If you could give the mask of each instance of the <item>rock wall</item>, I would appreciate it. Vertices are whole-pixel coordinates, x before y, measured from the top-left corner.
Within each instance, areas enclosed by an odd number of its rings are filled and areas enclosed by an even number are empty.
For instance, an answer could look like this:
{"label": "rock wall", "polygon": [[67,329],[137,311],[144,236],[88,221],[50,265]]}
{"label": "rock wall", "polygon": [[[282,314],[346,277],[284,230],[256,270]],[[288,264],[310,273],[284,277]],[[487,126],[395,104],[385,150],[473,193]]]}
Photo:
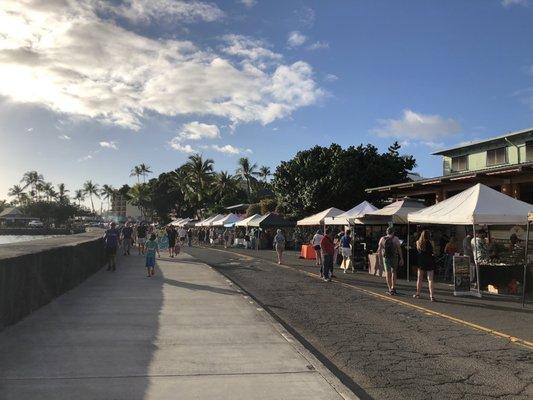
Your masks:
{"label": "rock wall", "polygon": [[35,310],[50,302],[55,298],[78,285],[101,268],[105,261],[105,257],[101,231],[81,234],[0,246],[0,330],[20,320]]}

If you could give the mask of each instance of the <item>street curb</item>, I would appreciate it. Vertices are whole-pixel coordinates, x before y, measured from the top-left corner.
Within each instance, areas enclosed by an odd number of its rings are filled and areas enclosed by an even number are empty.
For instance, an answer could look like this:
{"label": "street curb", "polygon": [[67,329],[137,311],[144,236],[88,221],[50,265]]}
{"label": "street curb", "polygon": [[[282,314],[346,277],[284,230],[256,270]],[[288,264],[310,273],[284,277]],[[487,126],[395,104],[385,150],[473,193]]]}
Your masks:
{"label": "street curb", "polygon": [[[369,395],[350,378],[336,367],[311,344],[278,317],[266,306],[254,296],[240,286],[231,278],[211,265],[195,258],[193,255],[187,254],[193,259],[207,266],[212,270],[222,276],[233,288],[251,303],[254,303],[258,311],[267,311],[261,314],[265,320],[270,323],[279,334],[303,357],[309,362],[311,368],[318,372],[331,387],[345,400],[365,400],[372,399]],[[330,364],[330,368],[325,365]],[[330,369],[334,369],[335,373]],[[355,395],[357,391],[359,395]]]}

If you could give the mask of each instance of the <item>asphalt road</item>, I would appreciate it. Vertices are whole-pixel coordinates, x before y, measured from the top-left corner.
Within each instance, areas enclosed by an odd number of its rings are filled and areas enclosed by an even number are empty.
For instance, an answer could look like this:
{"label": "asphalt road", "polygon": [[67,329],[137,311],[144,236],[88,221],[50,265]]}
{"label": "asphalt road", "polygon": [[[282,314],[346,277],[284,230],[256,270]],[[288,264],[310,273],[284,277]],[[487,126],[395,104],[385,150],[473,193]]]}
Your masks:
{"label": "asphalt road", "polygon": [[308,276],[300,270],[280,267],[264,259],[247,257],[240,254],[202,248],[185,248],[186,252],[215,268],[244,289],[287,327],[361,398],[390,399],[533,399],[533,351],[506,340],[400,304],[393,303],[337,283],[327,283]]}

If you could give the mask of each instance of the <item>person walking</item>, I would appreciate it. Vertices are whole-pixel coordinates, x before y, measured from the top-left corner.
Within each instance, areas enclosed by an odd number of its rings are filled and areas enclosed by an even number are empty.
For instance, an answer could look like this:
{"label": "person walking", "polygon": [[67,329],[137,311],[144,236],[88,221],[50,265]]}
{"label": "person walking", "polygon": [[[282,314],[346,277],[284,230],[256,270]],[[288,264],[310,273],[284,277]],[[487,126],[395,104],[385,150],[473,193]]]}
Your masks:
{"label": "person walking", "polygon": [[350,234],[351,234],[350,230],[346,230],[345,234],[341,237],[340,242],[340,246],[341,254],[343,258],[342,265],[345,274],[350,266],[353,274],[354,272],[354,268],[353,263],[351,259],[352,249],[352,240]]}
{"label": "person walking", "polygon": [[427,275],[428,284],[430,296],[430,299],[433,303],[435,300],[433,288],[433,282],[435,266],[434,250],[430,238],[430,234],[428,230],[424,230],[416,243],[416,247],[418,254],[418,271],[417,277],[416,292],[413,297],[419,299],[422,286],[422,282],[424,277],[424,271]]}
{"label": "person walking", "polygon": [[104,237],[106,261],[107,261],[108,265],[107,271],[116,271],[116,254],[120,236],[120,232],[116,228],[116,223],[112,222],[110,225],[110,229],[106,230]]}
{"label": "person walking", "polygon": [[282,265],[282,260],[283,252],[285,248],[286,240],[281,229],[277,229],[277,232],[273,240],[274,245],[274,249],[276,250],[278,260],[278,264]]}
{"label": "person walking", "polygon": [[322,238],[320,243],[321,253],[323,259],[321,265],[321,275],[325,281],[330,282],[333,269],[333,265],[334,247],[332,236],[331,229],[327,229],[325,234]]}
{"label": "person walking", "polygon": [[321,267],[322,262],[321,264],[322,259],[321,254],[321,246],[320,244],[324,236],[322,235],[320,230],[317,230],[310,243],[313,247],[315,251],[316,255],[316,259],[315,264],[317,267]]}
{"label": "person walking", "polygon": [[157,237],[155,233],[151,233],[149,240],[145,243],[146,251],[146,261],[147,277],[155,276],[156,253],[158,257],[160,257],[159,246],[157,241]]}
{"label": "person walking", "polygon": [[188,247],[191,247],[192,245],[192,235],[193,233],[192,228],[189,228],[187,231],[187,235]]}
{"label": "person walking", "polygon": [[387,234],[380,239],[378,246],[378,259],[382,267],[386,273],[386,281],[388,288],[388,295],[396,295],[397,293],[395,288],[396,284],[397,272],[399,266],[403,266],[404,261],[401,249],[401,243],[396,235],[393,227],[388,227],[386,232]]}
{"label": "person walking", "polygon": [[173,225],[171,225],[167,227],[168,248],[169,254],[169,255],[172,259],[174,257],[176,253],[175,251],[177,235],[177,231]]}
{"label": "person walking", "polygon": [[121,232],[122,243],[123,251],[123,255],[130,255],[130,252],[132,244],[133,238],[133,229],[130,222],[127,222],[123,228]]}
{"label": "person walking", "polygon": [[145,246],[147,235],[148,228],[144,222],[141,222],[137,229],[137,234],[138,254],[140,255],[145,253]]}

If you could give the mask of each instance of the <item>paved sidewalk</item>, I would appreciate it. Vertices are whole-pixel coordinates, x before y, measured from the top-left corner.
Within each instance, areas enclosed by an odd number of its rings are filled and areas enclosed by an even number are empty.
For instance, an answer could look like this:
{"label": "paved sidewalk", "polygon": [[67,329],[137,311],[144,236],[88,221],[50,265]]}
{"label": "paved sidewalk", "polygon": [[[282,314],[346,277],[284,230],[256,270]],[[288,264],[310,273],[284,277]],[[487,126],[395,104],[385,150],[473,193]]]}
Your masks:
{"label": "paved sidewalk", "polygon": [[101,271],[79,286],[0,334],[0,396],[1,400],[20,399],[122,399],[126,400],[141,399],[335,399],[354,398],[332,375],[263,310],[232,286],[220,274],[189,256],[183,255],[178,258],[158,260],[158,274],[152,278],[145,277],[142,257],[132,256],[122,259],[115,273]]}

